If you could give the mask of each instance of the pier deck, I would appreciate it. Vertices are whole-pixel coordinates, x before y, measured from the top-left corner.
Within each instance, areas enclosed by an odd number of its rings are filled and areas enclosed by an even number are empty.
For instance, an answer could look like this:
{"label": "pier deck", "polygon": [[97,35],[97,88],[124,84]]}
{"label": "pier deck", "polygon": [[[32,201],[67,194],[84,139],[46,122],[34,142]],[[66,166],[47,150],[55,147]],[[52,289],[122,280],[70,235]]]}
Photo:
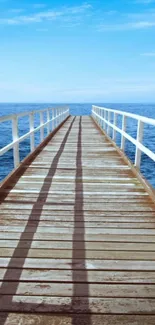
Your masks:
{"label": "pier deck", "polygon": [[5,325],[109,325],[155,325],[155,205],[151,196],[138,176],[112,143],[99,129],[90,117],[70,117],[47,144],[35,154],[29,163],[24,162],[17,173],[12,176],[1,189],[0,224],[0,324]]}

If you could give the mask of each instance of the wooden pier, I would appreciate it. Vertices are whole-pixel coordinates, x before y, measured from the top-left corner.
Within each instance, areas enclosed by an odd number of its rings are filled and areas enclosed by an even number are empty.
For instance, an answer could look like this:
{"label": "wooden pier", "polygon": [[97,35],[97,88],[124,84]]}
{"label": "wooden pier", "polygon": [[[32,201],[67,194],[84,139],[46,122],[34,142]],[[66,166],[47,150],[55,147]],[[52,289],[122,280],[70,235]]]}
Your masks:
{"label": "wooden pier", "polygon": [[70,116],[55,132],[50,134],[37,150],[27,158],[23,162],[2,184],[0,192],[1,197],[0,220],[0,325],[155,325],[155,197],[153,191],[124,155],[100,129],[90,116],[78,117]]}

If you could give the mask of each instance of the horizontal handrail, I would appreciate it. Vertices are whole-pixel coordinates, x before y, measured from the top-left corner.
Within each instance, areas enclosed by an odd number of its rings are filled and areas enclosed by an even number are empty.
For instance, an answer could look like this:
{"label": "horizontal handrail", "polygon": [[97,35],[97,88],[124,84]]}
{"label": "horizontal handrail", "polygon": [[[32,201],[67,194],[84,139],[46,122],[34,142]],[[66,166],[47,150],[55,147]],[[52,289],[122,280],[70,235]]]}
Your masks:
{"label": "horizontal handrail", "polygon": [[10,120],[14,118],[14,116],[17,116],[18,118],[22,117],[27,116],[31,113],[33,113],[34,114],[47,112],[47,110],[53,111],[52,110],[58,109],[58,107],[56,108],[49,108],[38,110],[29,111],[18,113],[7,115],[5,116],[1,116],[0,118],[0,122],[4,122]]}
{"label": "horizontal handrail", "polygon": [[[106,130],[106,125],[108,126],[107,131],[107,132],[110,137],[110,127],[113,131],[113,135],[112,138],[115,142],[116,140],[116,132],[120,133],[121,135],[121,148],[124,152],[125,146],[125,139],[129,140],[132,143],[136,146],[135,162],[135,166],[139,168],[141,163],[141,154],[143,153],[145,154],[154,161],[155,161],[155,153],[142,144],[143,136],[144,124],[148,124],[154,126],[155,126],[155,119],[153,119],[138,115],[122,111],[110,109],[104,107],[94,106],[93,104],[92,109],[92,115],[99,125],[105,130]],[[135,139],[126,132],[126,120],[127,118],[131,118],[137,120],[138,124],[137,125],[137,138]],[[118,114],[122,116],[122,128],[117,127],[117,118]],[[112,117],[111,114],[113,114],[113,124],[111,121]]]}
{"label": "horizontal handrail", "polygon": [[[0,149],[0,156],[4,155],[5,153],[11,149],[13,149],[13,153],[14,165],[15,169],[19,165],[20,161],[19,144],[20,143],[29,137],[30,137],[30,145],[31,151],[32,153],[35,149],[35,141],[34,134],[38,131],[40,130],[40,141],[41,143],[44,139],[44,129],[46,126],[47,130],[47,135],[63,122],[69,115],[69,107],[65,106],[65,107],[48,108],[46,109],[29,111],[27,112],[23,112],[18,114],[14,114],[6,116],[0,117],[0,123],[2,123],[7,121],[11,121],[12,123],[12,135],[13,141],[7,145]],[[29,132],[19,137],[18,132],[18,119],[27,116],[28,116],[29,120]],[[39,114],[40,118],[39,120],[40,122],[39,126],[35,127],[34,126],[34,116],[36,116],[36,114]],[[46,121],[44,121],[44,114],[45,112]],[[50,114],[52,111],[52,116],[50,119]],[[51,122],[52,123],[52,127],[50,127]]]}
{"label": "horizontal handrail", "polygon": [[154,125],[155,127],[155,119],[150,118],[140,115],[136,114],[123,111],[118,110],[110,109],[104,107],[94,106],[93,104],[93,107],[100,108],[98,109],[110,112],[118,114],[116,115],[121,115],[131,118],[138,120],[140,120],[145,123],[147,124]]}

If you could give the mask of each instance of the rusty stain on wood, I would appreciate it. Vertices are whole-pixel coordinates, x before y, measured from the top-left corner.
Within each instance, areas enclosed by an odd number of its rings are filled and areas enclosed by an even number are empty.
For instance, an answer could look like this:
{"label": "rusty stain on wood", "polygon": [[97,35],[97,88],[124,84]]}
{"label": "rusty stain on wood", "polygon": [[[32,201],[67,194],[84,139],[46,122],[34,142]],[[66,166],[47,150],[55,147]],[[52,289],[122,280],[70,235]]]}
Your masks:
{"label": "rusty stain on wood", "polygon": [[154,192],[146,181],[108,137],[103,133],[90,117],[70,117],[61,127],[42,144],[38,150],[21,164],[17,171],[13,172],[3,183],[0,189],[1,200],[0,213],[0,325],[81,325],[147,325],[155,325],[155,199]]}

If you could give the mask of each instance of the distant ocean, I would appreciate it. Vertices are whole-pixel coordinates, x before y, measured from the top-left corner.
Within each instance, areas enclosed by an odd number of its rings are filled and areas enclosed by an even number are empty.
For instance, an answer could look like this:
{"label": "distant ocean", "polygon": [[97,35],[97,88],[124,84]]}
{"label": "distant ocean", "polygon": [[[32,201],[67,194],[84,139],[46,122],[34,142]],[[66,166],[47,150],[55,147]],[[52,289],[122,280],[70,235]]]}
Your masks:
{"label": "distant ocean", "polygon": [[[127,104],[101,103],[96,105],[125,111],[149,117],[155,119],[155,104]],[[49,107],[64,106],[62,105],[48,103],[44,104],[4,104],[0,104],[0,116],[2,116],[27,111],[43,109]],[[150,183],[155,187],[155,163],[150,159],[144,155],[142,155],[141,171]],[[0,158],[0,181],[13,169],[13,159],[12,150],[11,150],[1,157]],[[7,144],[11,141],[12,137],[11,132],[11,122],[6,122],[4,123],[0,123],[0,148]],[[151,150],[155,153],[155,127],[149,125],[144,128],[144,144]],[[69,104],[70,110],[70,115],[91,115],[91,110],[92,104]],[[29,139],[25,139],[20,145],[20,156],[22,160],[30,151],[30,146]],[[25,134],[28,130],[28,118],[24,117],[19,120],[19,135]],[[129,141],[126,141],[125,151],[129,158],[134,162],[135,148]],[[136,138],[136,122],[132,119],[128,119],[127,130],[129,134]],[[39,142],[39,131],[35,137],[35,144],[37,145]],[[121,143],[119,134],[117,137],[117,144]],[[118,119],[118,123],[120,126],[121,121]],[[35,126],[37,125],[38,121],[35,121]],[[90,135],[90,141],[91,139],[91,133]]]}

